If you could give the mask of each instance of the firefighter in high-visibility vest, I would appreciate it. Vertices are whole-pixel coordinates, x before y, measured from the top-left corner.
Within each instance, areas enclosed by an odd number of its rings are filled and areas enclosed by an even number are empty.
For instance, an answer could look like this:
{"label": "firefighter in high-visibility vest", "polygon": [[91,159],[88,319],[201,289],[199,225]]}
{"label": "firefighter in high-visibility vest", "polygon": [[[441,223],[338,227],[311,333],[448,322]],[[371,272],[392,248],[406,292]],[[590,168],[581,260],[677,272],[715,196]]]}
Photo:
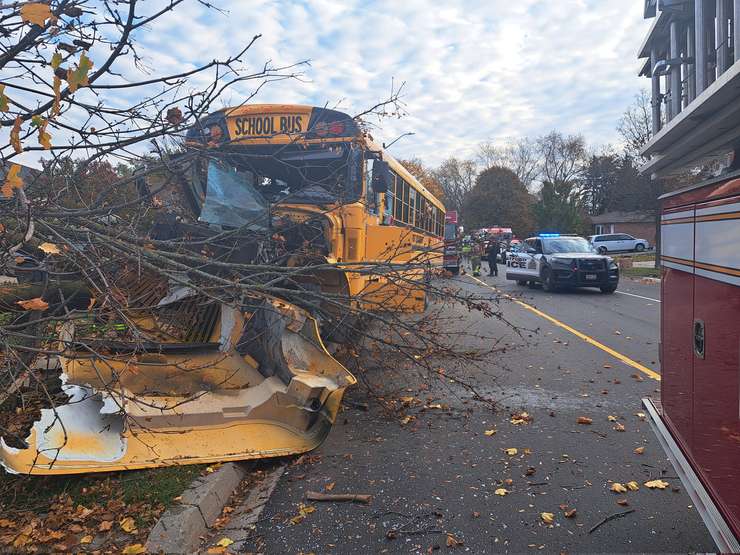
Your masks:
{"label": "firefighter in high-visibility vest", "polygon": [[480,276],[481,263],[481,259],[483,252],[482,245],[476,242],[472,247],[471,256],[471,263],[473,274],[476,277]]}
{"label": "firefighter in high-visibility vest", "polygon": [[461,250],[464,264],[467,265],[470,263],[470,257],[472,249],[472,247],[469,241],[464,241],[466,242],[463,242]]}

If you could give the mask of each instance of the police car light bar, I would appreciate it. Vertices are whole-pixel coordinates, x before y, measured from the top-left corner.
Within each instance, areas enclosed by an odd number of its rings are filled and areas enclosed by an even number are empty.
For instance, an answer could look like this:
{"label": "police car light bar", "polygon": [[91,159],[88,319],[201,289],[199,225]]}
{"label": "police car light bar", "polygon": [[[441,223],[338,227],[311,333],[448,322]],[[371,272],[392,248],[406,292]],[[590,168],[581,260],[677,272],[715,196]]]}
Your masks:
{"label": "police car light bar", "polygon": [[537,236],[541,238],[556,237],[560,237],[560,234],[558,233],[541,233]]}

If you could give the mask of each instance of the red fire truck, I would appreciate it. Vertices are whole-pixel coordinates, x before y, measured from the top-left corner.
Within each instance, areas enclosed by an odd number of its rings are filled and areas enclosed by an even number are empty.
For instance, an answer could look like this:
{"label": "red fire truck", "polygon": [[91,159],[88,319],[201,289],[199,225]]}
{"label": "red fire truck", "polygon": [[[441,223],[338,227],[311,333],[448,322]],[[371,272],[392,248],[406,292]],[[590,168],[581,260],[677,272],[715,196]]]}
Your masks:
{"label": "red fire truck", "polygon": [[460,255],[458,243],[458,215],[457,211],[447,211],[445,215],[444,243],[443,260],[443,268],[455,275],[459,274],[460,268]]}
{"label": "red fire truck", "polygon": [[[740,379],[740,0],[734,0],[734,12],[727,0],[675,0],[667,1],[645,0],[645,17],[655,19],[638,55],[645,59],[640,73],[652,81],[652,137],[639,153],[647,160],[640,170],[655,179],[686,180],[687,186],[661,197],[661,399],[643,399],[653,428],[711,534],[720,552],[740,552]],[[696,174],[716,176],[692,185]]]}
{"label": "red fire truck", "polygon": [[643,402],[662,445],[722,552],[740,552],[740,488],[736,480],[740,474],[740,173],[714,179],[664,196],[661,220],[662,275],[661,300],[661,401],[646,398]]}

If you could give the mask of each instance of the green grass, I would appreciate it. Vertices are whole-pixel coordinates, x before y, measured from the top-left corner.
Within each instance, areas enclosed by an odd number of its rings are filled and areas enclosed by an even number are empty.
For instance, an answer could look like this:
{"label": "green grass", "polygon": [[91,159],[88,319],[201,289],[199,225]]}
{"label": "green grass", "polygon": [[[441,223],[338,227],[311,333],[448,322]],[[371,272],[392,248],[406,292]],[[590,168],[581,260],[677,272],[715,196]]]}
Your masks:
{"label": "green grass", "polygon": [[646,254],[628,255],[615,255],[614,258],[629,258],[636,262],[655,261],[655,253],[644,253]]}
{"label": "green grass", "polygon": [[26,510],[43,511],[57,496],[65,493],[69,495],[75,503],[89,506],[97,503],[102,504],[111,499],[121,499],[127,504],[142,502],[158,505],[169,506],[203,470],[204,465],[186,465],[135,471],[64,476],[16,476],[5,473],[0,475],[0,511],[5,510],[19,511]]}
{"label": "green grass", "polygon": [[624,268],[620,269],[621,275],[631,277],[653,277],[660,278],[660,269],[653,268],[633,267],[631,268]]}

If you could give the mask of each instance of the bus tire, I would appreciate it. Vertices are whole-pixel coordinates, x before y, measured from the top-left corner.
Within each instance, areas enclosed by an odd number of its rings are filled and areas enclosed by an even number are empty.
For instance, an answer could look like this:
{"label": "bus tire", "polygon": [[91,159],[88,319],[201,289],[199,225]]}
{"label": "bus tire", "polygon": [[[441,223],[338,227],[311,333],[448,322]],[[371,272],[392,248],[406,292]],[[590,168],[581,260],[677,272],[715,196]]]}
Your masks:
{"label": "bus tire", "polygon": [[522,286],[526,286],[527,284],[527,280],[516,280],[517,285]]}

